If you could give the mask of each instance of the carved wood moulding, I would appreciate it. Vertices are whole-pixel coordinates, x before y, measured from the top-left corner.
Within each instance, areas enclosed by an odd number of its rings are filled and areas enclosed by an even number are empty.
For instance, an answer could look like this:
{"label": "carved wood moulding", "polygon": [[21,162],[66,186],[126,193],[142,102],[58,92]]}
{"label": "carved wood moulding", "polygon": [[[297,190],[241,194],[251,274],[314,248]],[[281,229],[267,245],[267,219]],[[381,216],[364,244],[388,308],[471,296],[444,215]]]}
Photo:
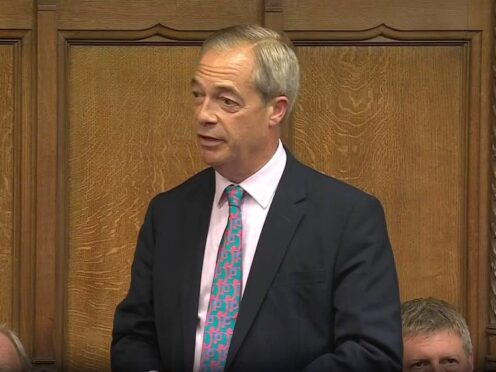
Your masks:
{"label": "carved wood moulding", "polygon": [[365,30],[347,31],[334,30],[330,31],[303,30],[295,31],[287,31],[287,33],[294,42],[299,45],[302,43],[306,45],[334,45],[338,44],[355,45],[359,42],[366,42],[367,44],[378,45],[389,44],[401,42],[407,43],[410,45],[440,45],[457,43],[462,44],[471,41],[478,32],[474,31],[440,31],[436,30],[428,31],[405,31],[396,29],[384,24]]}
{"label": "carved wood moulding", "polygon": [[[496,371],[496,48],[494,45],[496,42],[496,26],[493,30],[492,73],[492,103],[491,108],[492,112],[491,121],[491,185],[490,193],[491,193],[490,216],[490,238],[489,261],[489,289],[489,323],[487,327],[488,343],[488,351],[486,359],[486,369],[492,371]],[[494,3],[493,14],[493,25],[496,25],[496,3]]]}
{"label": "carved wood moulding", "polygon": [[12,283],[11,292],[12,296],[10,325],[19,335],[27,350],[31,350],[34,318],[33,305],[34,288],[33,284],[35,235],[33,230],[35,220],[34,203],[34,186],[35,154],[33,148],[34,136],[31,87],[32,87],[32,31],[28,29],[0,29],[0,45],[11,47],[13,55],[12,62],[12,93],[13,115],[12,142],[12,182],[11,220],[12,224],[11,234],[12,250],[11,265]]}
{"label": "carved wood moulding", "polygon": [[162,44],[197,45],[201,45],[202,41],[206,39],[214,30],[188,31],[176,30],[160,24],[157,24],[149,28],[137,31],[133,30],[87,30],[80,30],[76,31],[72,30],[59,30],[62,37],[68,42],[73,45],[98,44],[127,44],[131,43],[148,44]]}

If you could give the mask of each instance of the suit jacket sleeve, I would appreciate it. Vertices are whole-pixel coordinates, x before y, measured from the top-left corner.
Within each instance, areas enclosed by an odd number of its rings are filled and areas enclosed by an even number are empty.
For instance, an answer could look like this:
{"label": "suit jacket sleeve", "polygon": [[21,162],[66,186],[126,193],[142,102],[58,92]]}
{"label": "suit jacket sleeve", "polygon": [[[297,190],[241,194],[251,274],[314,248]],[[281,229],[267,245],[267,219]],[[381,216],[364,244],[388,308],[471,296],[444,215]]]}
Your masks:
{"label": "suit jacket sleeve", "polygon": [[153,268],[154,231],[153,222],[153,200],[147,211],[144,223],[140,231],[131,272],[131,284],[126,298],[117,306],[114,319],[113,336],[111,348],[111,362],[112,370],[116,372],[157,370],[163,371],[161,360],[158,348],[155,326],[153,304],[152,272]]}
{"label": "suit jacket sleeve", "polygon": [[334,350],[317,358],[303,370],[309,372],[326,370],[335,372],[364,371],[402,371],[402,344],[399,294],[394,260],[388,237],[383,210],[379,202],[375,198],[366,197],[357,199],[345,225],[334,269],[334,286],[333,290],[335,317],[334,321],[335,327]]}

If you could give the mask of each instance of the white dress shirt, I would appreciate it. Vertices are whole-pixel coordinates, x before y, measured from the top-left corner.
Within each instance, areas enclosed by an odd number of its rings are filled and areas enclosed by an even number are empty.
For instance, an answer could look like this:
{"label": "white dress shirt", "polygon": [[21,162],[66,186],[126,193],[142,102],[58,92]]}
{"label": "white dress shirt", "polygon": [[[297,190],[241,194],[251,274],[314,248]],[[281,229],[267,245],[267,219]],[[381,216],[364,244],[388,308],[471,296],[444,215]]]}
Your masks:
{"label": "white dress shirt", "polygon": [[[258,242],[266,217],[277,187],[285,167],[287,156],[280,140],[278,147],[272,158],[257,172],[239,184],[246,191],[241,205],[242,221],[242,274],[241,295],[243,295]],[[215,171],[215,192],[205,250],[202,270],[198,312],[198,320],[196,333],[194,366],[193,371],[197,372],[199,370],[205,323],[207,313],[219,246],[223,234],[226,227],[229,213],[227,199],[224,194],[224,188],[233,183]]]}

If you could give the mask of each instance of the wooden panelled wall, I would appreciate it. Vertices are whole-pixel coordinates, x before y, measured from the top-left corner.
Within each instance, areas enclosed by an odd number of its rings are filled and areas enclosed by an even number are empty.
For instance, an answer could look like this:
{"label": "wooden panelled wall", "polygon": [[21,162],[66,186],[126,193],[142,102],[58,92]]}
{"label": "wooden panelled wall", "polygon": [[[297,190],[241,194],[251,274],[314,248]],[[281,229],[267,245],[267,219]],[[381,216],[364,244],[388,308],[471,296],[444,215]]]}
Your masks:
{"label": "wooden panelled wall", "polygon": [[301,161],[377,195],[384,204],[399,274],[402,300],[435,295],[454,304],[467,318],[474,343],[478,369],[496,370],[496,169],[496,121],[490,107],[496,91],[492,31],[495,15],[491,0],[447,0],[425,1],[229,0],[140,1],[114,0],[0,0],[0,320],[17,330],[39,370],[104,371],[109,369],[108,351],[114,307],[126,293],[136,237],[149,199],[156,193],[170,188],[204,167],[196,153],[189,84],[200,44],[211,31],[237,23],[257,23],[286,31],[294,41],[302,68],[302,90],[291,122],[284,130],[284,142]]}

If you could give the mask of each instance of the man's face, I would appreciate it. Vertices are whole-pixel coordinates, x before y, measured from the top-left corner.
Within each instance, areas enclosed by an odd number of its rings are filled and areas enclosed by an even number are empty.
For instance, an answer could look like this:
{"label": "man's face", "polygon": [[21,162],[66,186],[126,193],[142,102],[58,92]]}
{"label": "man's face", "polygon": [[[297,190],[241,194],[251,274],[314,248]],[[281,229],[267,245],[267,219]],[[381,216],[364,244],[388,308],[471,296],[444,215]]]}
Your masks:
{"label": "man's face", "polygon": [[253,84],[254,56],[250,45],[242,45],[227,51],[221,51],[213,49],[207,51],[200,60],[192,82],[192,91],[194,99],[194,111],[197,124],[197,141],[201,156],[206,163],[212,166],[225,177],[236,182],[240,182],[254,173],[259,169],[271,158],[277,146],[279,135],[276,123],[271,119],[275,106],[271,103],[265,104]]}
{"label": "man's face", "polygon": [[447,371],[452,372],[469,372],[473,371],[473,364],[472,355],[467,355],[463,349],[461,337],[448,330],[444,330],[431,334],[421,334],[413,336],[405,336],[404,341],[403,371],[408,372]]}
{"label": "man's face", "polygon": [[21,365],[18,354],[12,342],[7,336],[0,332],[0,371],[5,372],[17,372],[21,371]]}

